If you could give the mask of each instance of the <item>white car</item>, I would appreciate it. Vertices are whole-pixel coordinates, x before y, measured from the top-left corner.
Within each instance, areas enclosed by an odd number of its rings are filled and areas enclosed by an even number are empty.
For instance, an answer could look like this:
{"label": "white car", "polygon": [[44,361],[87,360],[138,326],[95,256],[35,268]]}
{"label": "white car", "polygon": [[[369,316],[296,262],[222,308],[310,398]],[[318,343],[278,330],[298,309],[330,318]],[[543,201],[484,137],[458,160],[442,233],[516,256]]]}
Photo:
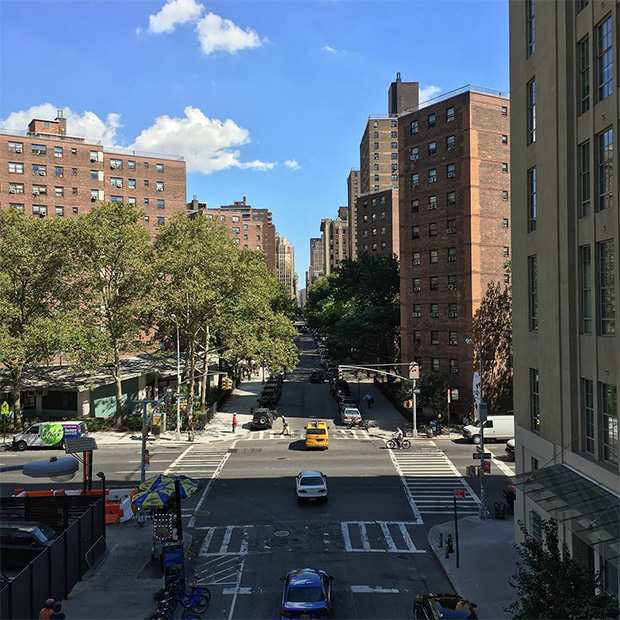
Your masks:
{"label": "white car", "polygon": [[327,481],[327,476],[319,471],[301,471],[296,478],[296,495],[298,501],[326,501],[328,496]]}
{"label": "white car", "polygon": [[341,414],[341,422],[346,425],[351,424],[358,422],[362,419],[361,413],[357,407],[343,407]]}

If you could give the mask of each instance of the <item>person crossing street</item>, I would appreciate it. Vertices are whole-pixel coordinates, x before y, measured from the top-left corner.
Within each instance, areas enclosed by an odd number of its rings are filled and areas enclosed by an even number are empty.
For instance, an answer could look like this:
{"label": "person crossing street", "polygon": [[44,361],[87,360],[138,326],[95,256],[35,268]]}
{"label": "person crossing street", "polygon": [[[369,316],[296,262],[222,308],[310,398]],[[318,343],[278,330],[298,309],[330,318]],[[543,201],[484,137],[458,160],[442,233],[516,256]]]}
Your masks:
{"label": "person crossing street", "polygon": [[290,435],[290,427],[288,421],[284,415],[282,415],[282,424],[283,426],[281,434],[284,435]]}

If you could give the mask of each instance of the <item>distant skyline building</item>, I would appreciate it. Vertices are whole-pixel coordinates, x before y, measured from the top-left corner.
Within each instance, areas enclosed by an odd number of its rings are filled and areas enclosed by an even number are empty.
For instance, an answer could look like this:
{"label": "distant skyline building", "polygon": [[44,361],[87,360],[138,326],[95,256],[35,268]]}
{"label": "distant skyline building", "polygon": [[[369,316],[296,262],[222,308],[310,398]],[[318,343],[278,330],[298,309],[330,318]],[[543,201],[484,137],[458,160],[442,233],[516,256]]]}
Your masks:
{"label": "distant skyline building", "polygon": [[323,275],[330,275],[335,268],[343,261],[347,259],[349,255],[348,248],[348,208],[344,206],[338,208],[338,216],[334,219],[326,218],[322,220],[320,228],[322,235],[323,265],[324,271]]}
{"label": "distant skyline building", "polygon": [[356,239],[357,233],[357,225],[356,200],[360,193],[360,187],[361,177],[359,167],[351,169],[347,178],[347,204],[349,217],[348,234],[347,241],[350,252],[349,258],[356,259],[357,255]]}
{"label": "distant skyline building", "polygon": [[294,265],[294,248],[290,244],[287,239],[276,232],[275,237],[276,263],[275,275],[284,288],[291,299],[297,299],[296,284],[296,279]]}
{"label": "distant skyline building", "polygon": [[310,262],[308,271],[306,273],[306,289],[309,290],[312,285],[321,277],[324,275],[324,266],[323,245],[322,238],[310,238]]}

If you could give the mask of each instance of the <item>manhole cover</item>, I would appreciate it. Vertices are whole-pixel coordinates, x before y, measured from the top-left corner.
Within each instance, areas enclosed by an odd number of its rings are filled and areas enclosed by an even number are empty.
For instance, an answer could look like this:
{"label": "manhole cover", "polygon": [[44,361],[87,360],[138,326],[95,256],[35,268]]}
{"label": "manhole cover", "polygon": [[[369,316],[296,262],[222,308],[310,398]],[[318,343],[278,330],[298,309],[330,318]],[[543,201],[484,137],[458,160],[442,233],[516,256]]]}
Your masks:
{"label": "manhole cover", "polygon": [[281,530],[276,532],[273,534],[277,537],[285,537],[289,536],[289,532],[284,530]]}

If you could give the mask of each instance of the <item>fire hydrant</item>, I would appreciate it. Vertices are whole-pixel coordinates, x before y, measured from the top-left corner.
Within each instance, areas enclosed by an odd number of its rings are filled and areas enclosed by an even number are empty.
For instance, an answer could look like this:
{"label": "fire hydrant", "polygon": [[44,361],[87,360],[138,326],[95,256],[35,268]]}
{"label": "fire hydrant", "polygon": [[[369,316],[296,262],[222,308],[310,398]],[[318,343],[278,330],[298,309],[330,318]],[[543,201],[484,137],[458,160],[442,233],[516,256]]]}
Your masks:
{"label": "fire hydrant", "polygon": [[453,541],[451,534],[448,534],[446,541],[447,551],[448,554],[454,552]]}

